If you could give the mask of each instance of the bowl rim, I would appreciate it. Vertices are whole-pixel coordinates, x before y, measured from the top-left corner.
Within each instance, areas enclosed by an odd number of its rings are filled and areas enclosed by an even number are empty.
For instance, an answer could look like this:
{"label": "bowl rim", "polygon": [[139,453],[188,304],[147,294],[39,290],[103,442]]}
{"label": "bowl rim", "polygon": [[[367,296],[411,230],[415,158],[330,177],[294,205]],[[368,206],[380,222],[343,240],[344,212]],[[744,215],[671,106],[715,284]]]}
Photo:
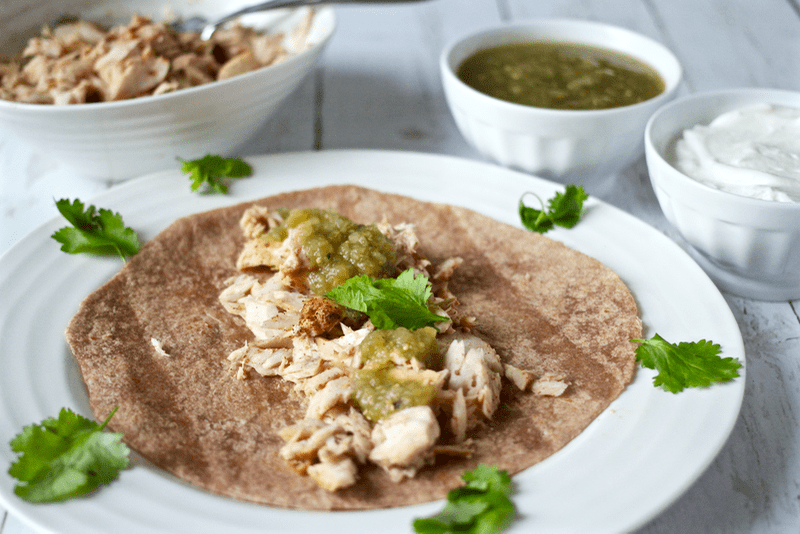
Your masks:
{"label": "bowl rim", "polygon": [[[461,90],[487,104],[491,104],[513,112],[542,115],[549,115],[555,118],[561,117],[573,119],[578,117],[595,118],[623,113],[651,106],[670,100],[683,81],[683,67],[676,55],[665,45],[643,34],[624,27],[597,21],[568,18],[533,18],[529,19],[490,25],[452,39],[443,49],[439,59],[440,71],[450,84],[453,84]],[[520,30],[534,29],[548,25],[554,29],[570,27],[589,27],[611,31],[648,42],[668,58],[676,70],[674,84],[670,85],[667,79],[664,91],[650,99],[628,105],[596,110],[565,110],[532,106],[514,103],[490,96],[469,86],[458,77],[451,66],[450,57],[456,47],[473,40],[488,36],[500,35]],[[665,78],[663,70],[644,59],[636,58],[647,64]],[[592,45],[612,51],[632,55],[610,46],[596,45]],[[588,44],[579,39],[571,38],[563,41],[578,44]]]}
{"label": "bowl rim", "polygon": [[[681,106],[698,101],[743,96],[754,97],[759,94],[766,96],[759,101],[769,104],[768,95],[794,96],[798,101],[797,109],[800,109],[800,91],[780,89],[752,87],[739,87],[701,91],[682,96],[660,107],[647,121],[644,132],[645,156],[648,168],[648,174],[652,185],[662,187],[663,181],[668,180],[678,182],[696,193],[708,196],[719,196],[723,202],[736,203],[754,208],[800,213],[800,202],[782,202],[745,196],[716,188],[692,178],[681,171],[675,165],[671,164],[653,142],[651,133],[654,126],[662,117],[666,116]],[[671,177],[666,176],[662,173],[651,173],[650,166],[654,163],[660,165],[671,171]],[[681,132],[673,130],[669,139],[675,139]],[[701,122],[696,120],[693,124],[685,126],[689,128]],[[741,108],[746,104],[740,104],[735,108]],[[656,158],[656,162],[650,162],[650,158]],[[753,106],[758,102],[754,101]]]}
{"label": "bowl rim", "polygon": [[286,69],[295,63],[305,60],[307,56],[324,49],[337,29],[337,22],[335,11],[332,7],[323,5],[316,9],[317,16],[329,17],[329,29],[311,46],[292,56],[278,63],[273,64],[226,79],[189,87],[157,95],[147,95],[122,100],[62,105],[29,103],[0,99],[0,111],[19,111],[44,114],[72,113],[76,110],[90,110],[99,112],[140,105],[168,103],[171,99],[186,98],[199,91],[222,90],[228,85],[246,83],[255,77],[270,73],[275,70],[281,70]]}

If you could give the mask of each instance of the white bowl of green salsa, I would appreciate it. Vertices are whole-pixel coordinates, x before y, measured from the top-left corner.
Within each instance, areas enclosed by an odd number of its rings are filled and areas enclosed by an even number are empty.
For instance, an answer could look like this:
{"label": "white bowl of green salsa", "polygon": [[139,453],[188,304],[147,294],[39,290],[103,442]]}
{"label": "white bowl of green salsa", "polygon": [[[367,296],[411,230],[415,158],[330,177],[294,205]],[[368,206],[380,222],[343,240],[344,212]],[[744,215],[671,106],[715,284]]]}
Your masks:
{"label": "white bowl of green salsa", "polygon": [[470,144],[485,157],[506,166],[564,182],[582,183],[594,176],[616,172],[640,158],[643,153],[643,131],[648,118],[662,105],[673,98],[682,78],[682,68],[676,57],[663,45],[645,36],[626,29],[596,22],[559,19],[544,19],[499,26],[463,37],[446,47],[441,56],[440,63],[444,92],[457,126]]}

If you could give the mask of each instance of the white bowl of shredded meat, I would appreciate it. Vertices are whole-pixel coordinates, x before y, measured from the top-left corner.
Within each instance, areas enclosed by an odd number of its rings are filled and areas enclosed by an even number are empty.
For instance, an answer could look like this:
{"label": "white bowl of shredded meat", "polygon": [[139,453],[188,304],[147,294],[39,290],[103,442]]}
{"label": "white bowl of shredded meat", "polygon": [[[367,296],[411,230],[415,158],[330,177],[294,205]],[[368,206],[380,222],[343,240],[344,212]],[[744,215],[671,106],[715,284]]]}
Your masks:
{"label": "white bowl of shredded meat", "polygon": [[199,14],[211,20],[246,4],[248,0],[218,3],[207,0],[180,0],[168,2],[118,0],[91,5],[72,0],[39,4],[32,10],[27,0],[11,0],[0,26],[0,129],[38,148],[82,176],[103,181],[120,181],[153,171],[174,167],[180,159],[194,159],[210,153],[230,156],[262,126],[314,68],[334,30],[335,20],[332,8],[277,10],[247,16],[219,29],[209,41],[202,41],[197,33],[177,32],[172,23]]}

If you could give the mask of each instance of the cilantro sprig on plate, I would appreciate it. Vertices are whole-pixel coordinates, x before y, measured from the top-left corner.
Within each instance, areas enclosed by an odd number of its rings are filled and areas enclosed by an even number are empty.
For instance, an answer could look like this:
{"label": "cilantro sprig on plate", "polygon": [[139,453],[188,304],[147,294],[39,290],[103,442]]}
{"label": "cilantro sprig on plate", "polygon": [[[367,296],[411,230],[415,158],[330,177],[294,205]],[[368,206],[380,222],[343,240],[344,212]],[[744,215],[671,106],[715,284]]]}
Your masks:
{"label": "cilantro sprig on plate", "polygon": [[189,176],[192,181],[191,186],[192,191],[200,191],[204,193],[215,193],[227,194],[229,179],[246,177],[252,175],[252,167],[242,159],[234,158],[227,158],[217,155],[207,155],[201,158],[192,160],[182,160],[181,171]]}
{"label": "cilantro sprig on plate", "polygon": [[422,275],[416,276],[413,269],[407,269],[395,279],[390,278],[373,280],[367,275],[353,277],[324,295],[340,305],[367,314],[377,329],[393,329],[401,326],[411,330],[422,328],[449,319],[431,312],[427,304],[432,292],[426,276]]}
{"label": "cilantro sprig on plate", "polygon": [[136,254],[140,246],[136,233],[130,228],[126,227],[120,214],[102,208],[97,210],[93,204],[85,208],[83,203],[77,199],[71,202],[67,199],[61,199],[56,202],[57,209],[72,226],[59,229],[51,237],[62,244],[61,250],[71,254],[86,253],[100,255],[118,255],[124,260]]}
{"label": "cilantro sprig on plate", "polygon": [[537,209],[526,206],[524,202],[525,196],[529,194],[539,197],[532,193],[527,193],[520,198],[519,205],[519,214],[523,226],[529,230],[540,233],[544,233],[552,229],[556,225],[566,228],[572,228],[577,224],[583,212],[583,203],[589,197],[582,186],[568,185],[563,193],[559,192],[549,200],[547,210],[540,198],[541,209]]}
{"label": "cilantro sprig on plate", "polygon": [[101,425],[64,407],[57,418],[47,418],[40,423],[27,426],[9,444],[18,457],[9,470],[9,474],[19,481],[14,490],[16,495],[27,501],[37,503],[61,501],[86,494],[116,479],[121,469],[128,468],[129,449],[121,440],[122,434],[102,431],[116,412],[115,408]]}
{"label": "cilantro sprig on plate", "polygon": [[472,471],[465,472],[462,477],[466,484],[449,492],[445,506],[440,513],[429,518],[416,519],[413,524],[415,532],[419,534],[440,534],[455,533],[478,534],[495,534],[502,531],[516,515],[516,508],[509,497],[512,491],[512,482],[507,472],[486,464],[480,464]]}
{"label": "cilantro sprig on plate", "polygon": [[707,387],[714,383],[727,382],[739,376],[740,361],[732,357],[720,358],[720,346],[709,341],[670,343],[656,333],[650,340],[635,339],[631,342],[642,343],[635,351],[636,358],[644,367],[657,370],[658,374],[654,378],[654,385],[672,393],[677,393],[688,387]]}

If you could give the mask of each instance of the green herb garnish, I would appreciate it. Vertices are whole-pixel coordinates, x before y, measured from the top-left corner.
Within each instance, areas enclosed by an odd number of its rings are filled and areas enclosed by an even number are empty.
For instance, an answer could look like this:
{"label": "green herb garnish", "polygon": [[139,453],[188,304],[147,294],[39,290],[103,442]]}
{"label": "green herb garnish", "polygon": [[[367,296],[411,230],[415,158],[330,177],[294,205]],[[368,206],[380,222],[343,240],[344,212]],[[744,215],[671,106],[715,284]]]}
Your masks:
{"label": "green herb garnish", "polygon": [[252,176],[252,167],[243,160],[236,158],[227,158],[217,155],[207,155],[201,158],[193,160],[182,160],[181,171],[189,176],[192,181],[191,186],[191,191],[199,191],[205,185],[204,193],[228,193],[228,179]]}
{"label": "green herb garnish", "polygon": [[688,387],[706,387],[714,383],[730,381],[739,376],[738,370],[742,365],[736,358],[720,358],[720,346],[709,341],[703,340],[696,342],[682,342],[676,345],[668,342],[656,334],[650,340],[636,339],[630,341],[642,344],[635,351],[636,358],[645,367],[657,370],[658,373],[654,379],[654,385],[672,393],[677,393]]}
{"label": "green herb garnish", "polygon": [[48,418],[40,423],[26,426],[10,443],[12,450],[17,453],[19,459],[10,466],[9,474],[19,481],[14,490],[16,495],[27,501],[36,503],[60,501],[87,494],[103,484],[109,483],[117,478],[120,470],[128,467],[129,448],[121,442],[122,434],[102,432],[116,411],[116,407],[101,425],[66,408],[60,411],[58,418]]}
{"label": "green herb garnish", "polygon": [[465,472],[462,476],[467,485],[452,490],[448,493],[446,505],[440,513],[429,518],[416,519],[413,524],[415,531],[419,534],[440,534],[455,533],[494,534],[503,530],[516,514],[516,509],[509,497],[512,490],[511,478],[506,471],[500,470],[495,466],[480,464],[472,471]]}
{"label": "green herb garnish", "polygon": [[583,203],[589,197],[582,186],[568,185],[563,193],[558,193],[549,200],[548,210],[545,210],[540,198],[541,209],[528,208],[524,203],[525,194],[519,200],[519,213],[523,226],[529,230],[540,233],[544,233],[550,230],[556,225],[568,228],[574,227],[578,222],[583,212]]}
{"label": "green herb garnish", "polygon": [[367,275],[354,276],[324,295],[342,306],[356,310],[367,314],[377,329],[393,329],[401,326],[411,330],[422,328],[449,319],[431,312],[427,304],[432,292],[427,277],[423,275],[415,276],[413,269],[407,269],[395,279],[390,278],[373,280]]}
{"label": "green herb garnish", "polygon": [[51,237],[62,244],[61,250],[70,254],[85,253],[101,255],[119,255],[124,260],[136,254],[139,249],[139,242],[135,232],[124,225],[121,215],[106,209],[96,210],[95,206],[91,205],[84,210],[84,204],[76,198],[71,204],[67,198],[56,201],[56,206],[60,213],[71,223],[73,227],[64,227],[55,232]]}

